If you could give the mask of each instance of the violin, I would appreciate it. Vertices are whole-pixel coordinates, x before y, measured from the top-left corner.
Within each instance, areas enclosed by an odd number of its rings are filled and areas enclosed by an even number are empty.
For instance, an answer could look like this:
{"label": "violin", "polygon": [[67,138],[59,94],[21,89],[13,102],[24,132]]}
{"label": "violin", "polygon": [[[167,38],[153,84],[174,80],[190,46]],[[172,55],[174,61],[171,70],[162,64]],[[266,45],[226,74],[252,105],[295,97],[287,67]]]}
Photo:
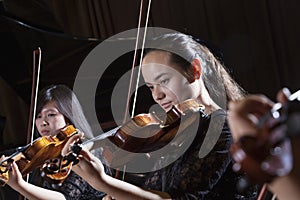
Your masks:
{"label": "violin", "polygon": [[[167,112],[144,114],[140,114],[134,117],[119,128],[115,133],[107,138],[118,147],[124,150],[136,153],[147,153],[151,151],[154,151],[164,146],[170,142],[175,136],[178,131],[179,126],[182,121],[189,124],[192,123],[195,118],[192,117],[194,112],[204,111],[204,106],[196,102],[195,100],[189,99],[180,104],[175,105]],[[183,118],[188,119],[186,122]]]}
{"label": "violin", "polygon": [[70,137],[77,133],[77,131],[73,125],[69,125],[59,131],[59,133],[55,136],[44,136],[37,139],[32,143],[22,147],[18,147],[16,152],[0,162],[0,183],[3,187],[9,179],[8,170],[11,162],[15,161],[19,169],[23,177],[35,169],[40,167],[44,173],[45,177],[51,180],[55,183],[59,183],[63,181],[68,175],[71,169],[71,165],[62,159],[61,154],[62,149]]}
{"label": "violin", "polygon": [[300,128],[299,124],[300,110],[300,90],[290,96],[288,101],[284,106],[279,103],[275,104],[269,112],[262,116],[258,123],[259,133],[254,136],[243,136],[237,142],[232,145],[230,149],[233,159],[236,163],[234,164],[233,169],[238,172],[247,172],[247,183],[242,183],[245,185],[238,187],[247,187],[251,184],[262,184],[271,182],[275,177],[287,175],[292,170],[292,156],[290,140],[291,138],[300,136]]}
{"label": "violin", "polygon": [[[148,153],[157,150],[170,142],[178,133],[186,128],[196,120],[198,116],[194,114],[201,112],[204,116],[204,106],[191,99],[189,99],[180,104],[175,105],[167,112],[158,113],[154,112],[147,114],[140,114],[135,116],[121,126],[116,128],[93,139],[91,141],[107,138],[116,146],[120,149],[135,153]],[[74,144],[71,148],[72,152],[66,156],[66,160],[75,160],[81,150],[81,146],[90,141],[86,141],[85,143],[80,144]],[[121,162],[131,154],[121,154],[118,156],[113,155],[110,159],[106,157],[105,160],[109,162],[114,158],[114,162]]]}

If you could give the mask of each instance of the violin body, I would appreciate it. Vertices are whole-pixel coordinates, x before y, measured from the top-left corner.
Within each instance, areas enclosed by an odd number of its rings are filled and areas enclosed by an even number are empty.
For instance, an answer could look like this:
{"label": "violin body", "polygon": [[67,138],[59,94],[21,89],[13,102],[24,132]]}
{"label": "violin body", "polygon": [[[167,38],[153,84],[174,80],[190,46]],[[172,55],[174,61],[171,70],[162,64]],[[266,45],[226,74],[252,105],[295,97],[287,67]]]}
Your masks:
{"label": "violin body", "polygon": [[[5,185],[9,178],[8,173],[8,168],[9,162],[15,161],[22,175],[24,176],[31,172],[35,169],[41,167],[42,170],[45,171],[46,176],[50,179],[62,181],[68,174],[70,170],[65,170],[70,168],[70,166],[64,166],[65,162],[60,162],[62,159],[61,152],[65,144],[71,136],[77,133],[77,130],[71,125],[70,125],[60,130],[61,131],[55,136],[44,136],[39,138],[32,143],[24,147],[21,151],[14,154],[0,163],[0,180],[3,186]],[[56,168],[52,167],[56,164],[51,163],[51,160],[59,160],[60,166]]]}
{"label": "violin body", "polygon": [[167,144],[175,137],[178,132],[179,126],[185,124],[183,123],[190,124],[195,120],[196,116],[193,117],[193,113],[197,112],[200,110],[204,110],[204,105],[199,104],[195,101],[190,99],[182,103],[172,107],[172,109],[166,113],[162,113],[156,114],[157,113],[144,114],[138,115],[134,117],[129,121],[121,126],[114,135],[108,137],[110,141],[120,148],[124,150],[136,153],[146,153],[157,150],[161,148]]}

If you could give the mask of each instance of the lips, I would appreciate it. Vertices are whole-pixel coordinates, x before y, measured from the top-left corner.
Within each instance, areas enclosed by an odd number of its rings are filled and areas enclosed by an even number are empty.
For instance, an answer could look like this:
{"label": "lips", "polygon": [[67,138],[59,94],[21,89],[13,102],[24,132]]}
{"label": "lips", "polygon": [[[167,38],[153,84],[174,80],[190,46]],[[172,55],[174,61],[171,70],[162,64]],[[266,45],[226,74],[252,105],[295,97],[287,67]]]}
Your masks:
{"label": "lips", "polygon": [[43,130],[39,133],[41,133],[41,135],[45,136],[49,135],[50,131],[48,130]]}
{"label": "lips", "polygon": [[169,102],[161,104],[161,107],[165,110],[166,110],[172,106],[172,102]]}

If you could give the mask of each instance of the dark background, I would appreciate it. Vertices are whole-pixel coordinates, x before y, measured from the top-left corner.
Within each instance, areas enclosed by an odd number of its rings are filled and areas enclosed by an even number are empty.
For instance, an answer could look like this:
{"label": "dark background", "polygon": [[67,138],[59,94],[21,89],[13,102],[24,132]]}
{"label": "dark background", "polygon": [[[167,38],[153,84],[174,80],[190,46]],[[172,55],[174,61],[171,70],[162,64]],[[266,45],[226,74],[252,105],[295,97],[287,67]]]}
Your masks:
{"label": "dark background", "polygon": [[[0,75],[1,85],[6,85],[1,88],[0,100],[0,139],[1,151],[26,143],[26,134],[32,82],[32,51],[38,47],[42,48],[42,61],[40,79],[40,88],[50,84],[63,83],[72,88],[76,74],[83,60],[94,47],[109,37],[126,30],[137,28],[141,2],[137,0],[71,0],[67,1],[35,0],[1,0],[0,5]],[[299,24],[300,16],[300,2],[295,0],[166,0],[152,0],[148,26],[168,28],[189,34],[208,42],[219,55],[237,82],[249,93],[263,93],[275,100],[276,92],[284,86],[288,87],[293,91],[299,90],[298,74],[300,70],[298,66],[299,60],[300,28]],[[118,78],[132,66],[132,52],[116,60],[109,68],[101,79],[96,97],[96,109],[101,115],[99,120],[107,129],[111,125],[110,102],[110,92]],[[145,25],[148,0],[143,0],[141,27]],[[139,105],[138,110],[143,111],[144,107]]]}

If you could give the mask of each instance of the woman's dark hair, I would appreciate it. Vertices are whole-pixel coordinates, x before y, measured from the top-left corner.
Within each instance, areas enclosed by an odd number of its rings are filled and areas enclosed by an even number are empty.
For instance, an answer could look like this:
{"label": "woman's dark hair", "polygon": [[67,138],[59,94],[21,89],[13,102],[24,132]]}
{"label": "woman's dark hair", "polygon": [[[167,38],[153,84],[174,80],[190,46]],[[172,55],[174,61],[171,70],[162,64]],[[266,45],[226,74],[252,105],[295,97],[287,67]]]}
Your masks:
{"label": "woman's dark hair", "polygon": [[[225,68],[221,63],[211,52],[206,46],[200,44],[196,41],[190,36],[180,33],[170,33],[157,37],[150,41],[149,48],[145,51],[145,55],[153,51],[164,51],[169,53],[170,58],[170,62],[174,63],[181,67],[185,72],[184,76],[189,76],[190,70],[188,70],[191,65],[192,59],[199,58],[202,68],[202,77],[204,84],[212,98],[212,99],[222,107],[227,107],[219,101],[225,96],[227,101],[231,100],[235,100],[239,99],[244,96],[244,90],[234,81]],[[223,94],[225,90],[225,95],[221,95]]]}
{"label": "woman's dark hair", "polygon": [[84,132],[86,138],[93,138],[93,136],[91,128],[89,124],[86,119],[81,106],[76,96],[72,90],[66,86],[61,84],[59,85],[52,85],[45,88],[40,91],[38,96],[38,100],[36,114],[40,113],[42,109],[45,105],[46,104],[51,101],[54,102],[59,112],[63,114],[67,122],[75,126],[75,128],[79,129],[80,131]]}

